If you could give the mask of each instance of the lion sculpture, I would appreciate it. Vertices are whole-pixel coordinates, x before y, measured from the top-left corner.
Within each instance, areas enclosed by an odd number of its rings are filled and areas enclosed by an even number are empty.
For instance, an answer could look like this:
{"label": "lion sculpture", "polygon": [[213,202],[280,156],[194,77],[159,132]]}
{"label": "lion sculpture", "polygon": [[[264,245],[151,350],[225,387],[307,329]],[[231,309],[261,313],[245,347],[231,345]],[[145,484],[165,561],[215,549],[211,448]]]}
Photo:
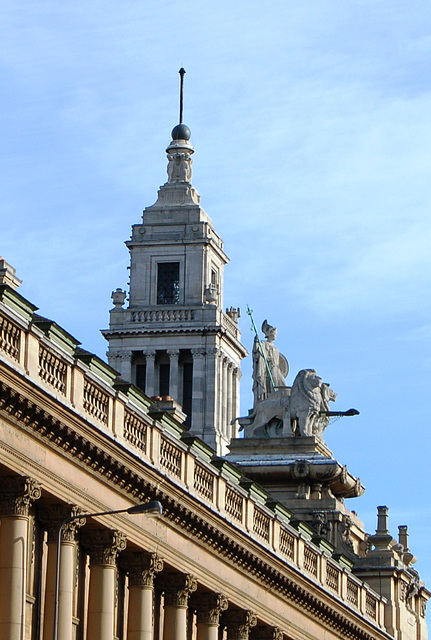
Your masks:
{"label": "lion sculpture", "polygon": [[323,382],[314,369],[304,369],[298,373],[293,384],[288,407],[284,415],[283,426],[283,434],[288,435],[310,436],[314,434],[313,427],[319,416],[323,400],[322,395],[322,386]]}
{"label": "lion sculpture", "polygon": [[336,394],[316,373],[314,369],[304,369],[298,373],[291,388],[280,389],[274,392],[267,398],[258,403],[250,417],[252,421],[247,428],[246,437],[306,436],[321,435],[329,422],[329,418],[326,414],[329,408],[329,402],[335,400]]}

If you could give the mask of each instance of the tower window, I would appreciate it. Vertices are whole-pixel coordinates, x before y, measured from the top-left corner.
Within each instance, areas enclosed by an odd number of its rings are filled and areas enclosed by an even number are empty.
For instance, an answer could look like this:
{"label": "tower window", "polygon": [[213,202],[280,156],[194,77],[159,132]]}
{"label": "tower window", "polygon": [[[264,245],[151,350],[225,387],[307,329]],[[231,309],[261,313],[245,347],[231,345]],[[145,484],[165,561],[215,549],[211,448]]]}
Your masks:
{"label": "tower window", "polygon": [[158,263],[157,284],[157,304],[179,304],[180,297],[179,278],[179,269],[180,265],[179,262],[163,262]]}

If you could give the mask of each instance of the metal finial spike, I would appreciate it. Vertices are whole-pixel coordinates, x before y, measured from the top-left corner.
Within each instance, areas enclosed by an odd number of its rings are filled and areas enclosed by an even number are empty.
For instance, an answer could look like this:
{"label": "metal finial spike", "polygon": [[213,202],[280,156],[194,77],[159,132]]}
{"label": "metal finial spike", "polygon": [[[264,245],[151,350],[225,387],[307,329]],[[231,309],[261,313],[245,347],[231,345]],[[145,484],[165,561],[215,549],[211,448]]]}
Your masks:
{"label": "metal finial spike", "polygon": [[183,92],[184,80],[184,76],[186,72],[184,68],[179,69],[180,79],[180,106],[179,123],[182,124],[183,120]]}

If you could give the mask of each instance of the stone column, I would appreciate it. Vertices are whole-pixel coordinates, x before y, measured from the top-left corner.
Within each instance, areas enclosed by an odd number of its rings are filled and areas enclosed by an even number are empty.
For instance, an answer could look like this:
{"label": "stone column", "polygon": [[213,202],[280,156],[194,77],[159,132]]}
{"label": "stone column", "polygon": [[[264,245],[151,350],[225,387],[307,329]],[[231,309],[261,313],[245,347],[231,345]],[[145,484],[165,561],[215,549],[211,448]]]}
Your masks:
{"label": "stone column", "polygon": [[[232,374],[232,419],[239,417],[239,385],[240,371],[238,367],[234,367]],[[230,425],[230,437],[234,438],[238,437],[238,423],[233,424],[235,425]]]}
{"label": "stone column", "polygon": [[145,351],[143,352],[146,357],[146,370],[145,393],[150,397],[155,395],[155,358],[156,352],[153,350],[149,351]]}
{"label": "stone column", "polygon": [[133,354],[132,351],[126,351],[121,353],[121,370],[120,372],[123,379],[130,382],[132,381],[132,358]]}
{"label": "stone column", "polygon": [[83,537],[83,543],[90,555],[90,576],[87,629],[87,638],[94,640],[112,640],[114,635],[114,617],[116,582],[116,560],[119,552],[126,548],[126,538],[121,532],[114,530],[93,530]]}
{"label": "stone column", "polygon": [[223,406],[224,402],[223,391],[223,367],[224,357],[223,352],[219,349],[217,356],[217,379],[218,383],[217,398],[218,403],[217,412],[217,418],[215,426],[218,434],[222,432],[223,422]]}
{"label": "stone column", "polygon": [[217,366],[217,359],[218,349],[214,347],[207,350],[206,355],[206,386],[207,390],[205,402],[205,423],[213,425],[217,431],[218,401],[218,389]]}
{"label": "stone column", "polygon": [[250,631],[257,623],[257,619],[254,612],[247,610],[228,610],[223,616],[223,622],[227,627],[227,636],[228,640],[249,640]]}
{"label": "stone column", "polygon": [[228,360],[225,356],[222,361],[222,388],[221,392],[222,402],[222,419],[220,427],[221,427],[221,434],[225,435],[227,431],[227,409],[228,405],[227,388],[227,372]]}
{"label": "stone column", "polygon": [[205,372],[204,368],[205,362],[205,352],[202,348],[190,349],[193,357],[193,377],[192,410],[192,432],[195,433],[201,437],[203,437],[204,419],[204,400]]}
{"label": "stone column", "polygon": [[154,587],[154,578],[163,568],[163,560],[154,553],[148,554],[140,552],[128,554],[124,559],[123,565],[129,572],[129,600],[127,634],[127,640],[153,640],[154,634],[153,609]]}
{"label": "stone column", "polygon": [[[66,524],[62,530],[59,581],[58,630],[58,637],[62,640],[72,640],[73,630],[73,594],[76,564],[76,553],[75,538],[77,529],[85,524],[85,516]],[[54,629],[55,586],[56,581],[57,547],[59,528],[65,519],[72,516],[78,515],[80,510],[77,506],[64,504],[55,504],[40,512],[39,519],[48,531],[48,554],[46,580],[43,636],[44,640],[52,640]]]}
{"label": "stone column", "polygon": [[170,349],[166,351],[169,356],[170,362],[169,388],[169,395],[177,402],[179,402],[178,390],[179,386],[179,371],[178,367],[179,353],[180,353],[178,349]]}
{"label": "stone column", "polygon": [[189,574],[161,574],[160,585],[164,592],[164,615],[163,640],[187,640],[187,615],[188,601],[190,594],[197,590],[197,580]]}
{"label": "stone column", "polygon": [[223,595],[218,593],[204,592],[195,597],[195,601],[197,612],[197,640],[218,640],[219,628],[219,621],[221,613],[227,609],[228,605],[228,599]]}
{"label": "stone column", "polygon": [[226,419],[226,423],[224,435],[228,438],[230,438],[232,415],[233,399],[233,395],[232,391],[233,387],[233,380],[232,382],[233,374],[233,363],[228,360],[227,365],[227,378],[226,401],[227,412]]}
{"label": "stone column", "polygon": [[0,535],[0,637],[9,640],[23,640],[25,631],[26,585],[28,540],[28,522],[29,510],[34,501],[40,498],[41,492],[39,484],[34,479],[20,476],[7,476],[0,479],[0,516],[1,520]]}

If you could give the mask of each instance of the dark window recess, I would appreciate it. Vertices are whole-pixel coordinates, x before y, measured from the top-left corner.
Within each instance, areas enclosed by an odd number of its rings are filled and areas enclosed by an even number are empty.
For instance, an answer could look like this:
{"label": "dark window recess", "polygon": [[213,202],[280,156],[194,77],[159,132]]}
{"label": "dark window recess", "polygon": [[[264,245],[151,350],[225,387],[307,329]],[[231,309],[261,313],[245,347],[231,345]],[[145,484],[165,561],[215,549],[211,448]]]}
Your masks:
{"label": "dark window recess", "polygon": [[159,364],[159,396],[169,396],[169,386],[170,368],[170,364]]}
{"label": "dark window recess", "polygon": [[186,416],[185,424],[187,427],[191,427],[192,407],[192,399],[193,377],[193,362],[187,362],[183,364],[183,396],[182,409]]}
{"label": "dark window recess", "polygon": [[146,372],[146,365],[145,363],[143,364],[137,364],[136,367],[136,386],[144,392],[145,392]]}
{"label": "dark window recess", "polygon": [[180,295],[179,282],[179,270],[180,264],[177,262],[164,262],[158,263],[157,292],[157,304],[179,304]]}

